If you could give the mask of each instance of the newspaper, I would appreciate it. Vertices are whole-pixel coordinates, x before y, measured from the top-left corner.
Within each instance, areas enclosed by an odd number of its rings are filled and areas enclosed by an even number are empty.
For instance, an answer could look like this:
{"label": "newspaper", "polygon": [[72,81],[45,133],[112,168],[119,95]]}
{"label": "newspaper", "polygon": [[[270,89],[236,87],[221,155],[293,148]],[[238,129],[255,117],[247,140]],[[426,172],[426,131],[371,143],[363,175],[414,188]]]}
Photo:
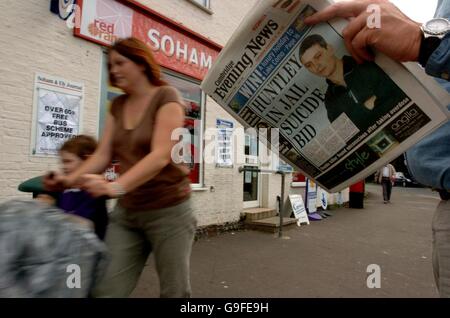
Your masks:
{"label": "newspaper", "polygon": [[280,157],[330,192],[337,192],[365,178],[386,163],[396,158],[426,135],[448,120],[449,114],[445,106],[450,104],[449,96],[434,80],[426,79],[426,87],[417,76],[424,71],[417,65],[404,65],[393,61],[381,54],[377,54],[375,61],[358,65],[347,51],[341,34],[348,21],[339,19],[309,27],[303,23],[304,18],[328,6],[332,2],[325,0],[262,0],[250,11],[223,50],[202,84],[203,90],[245,127],[266,127],[279,129],[279,139],[277,146]]}

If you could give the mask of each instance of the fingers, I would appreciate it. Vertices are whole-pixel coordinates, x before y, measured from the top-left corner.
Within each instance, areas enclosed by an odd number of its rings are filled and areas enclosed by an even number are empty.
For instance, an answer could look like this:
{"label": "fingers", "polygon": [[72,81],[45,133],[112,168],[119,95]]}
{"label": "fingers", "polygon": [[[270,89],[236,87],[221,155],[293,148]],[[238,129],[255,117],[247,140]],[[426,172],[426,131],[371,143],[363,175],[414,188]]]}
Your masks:
{"label": "fingers", "polygon": [[48,182],[48,183],[57,181],[55,179],[56,173],[54,171],[50,171],[46,173],[43,178],[44,182]]}
{"label": "fingers", "polygon": [[48,191],[61,191],[63,187],[62,176],[56,172],[52,171],[51,171],[44,175],[43,180],[43,184],[44,188]]}
{"label": "fingers", "polygon": [[54,171],[50,171],[44,176],[49,179],[53,179],[55,177],[55,173]]}
{"label": "fingers", "polygon": [[352,20],[343,31],[342,33],[346,47],[358,63],[362,63],[365,61],[373,61],[374,59],[373,55],[370,52],[370,47],[369,49],[370,42],[368,41],[370,34],[374,31],[367,27],[367,14],[362,14]]}
{"label": "fingers", "polygon": [[354,51],[355,57],[358,63],[362,63],[366,61],[373,61],[374,57],[370,50],[369,45],[369,33],[364,31],[361,31],[354,37],[351,44]]}
{"label": "fingers", "polygon": [[81,183],[81,188],[86,191],[90,193],[93,197],[97,197],[101,196],[105,194],[106,188],[107,183],[102,175],[89,174],[85,174],[87,175],[83,175],[80,179]]}
{"label": "fingers", "polygon": [[342,33],[347,50],[348,50],[358,63],[362,63],[367,58],[367,54],[361,53],[361,47],[355,48],[354,45],[354,40],[357,35],[362,36],[368,36],[365,34],[367,32],[366,25],[366,14],[361,14],[356,18],[352,19]]}
{"label": "fingers", "polygon": [[365,1],[348,1],[336,3],[315,14],[311,16],[306,18],[304,22],[309,25],[316,24],[322,22],[328,21],[336,17],[347,18],[351,17],[355,17],[359,15],[367,9],[367,5],[371,2]]}
{"label": "fingers", "polygon": [[48,178],[45,176],[42,181],[43,186],[45,190],[50,191],[52,191],[54,186],[55,185],[53,180]]}

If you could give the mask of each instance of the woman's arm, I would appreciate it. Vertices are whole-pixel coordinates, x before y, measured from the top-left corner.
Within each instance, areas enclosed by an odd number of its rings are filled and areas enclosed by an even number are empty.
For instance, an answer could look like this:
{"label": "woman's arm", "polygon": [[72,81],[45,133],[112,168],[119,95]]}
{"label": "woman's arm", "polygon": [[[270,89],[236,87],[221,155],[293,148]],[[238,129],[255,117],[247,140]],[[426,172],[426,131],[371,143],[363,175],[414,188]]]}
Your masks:
{"label": "woman's arm", "polygon": [[[173,131],[184,126],[184,110],[178,103],[172,102],[162,106],[157,112],[153,129],[152,146],[148,155],[146,156],[124,174],[119,177],[115,183],[120,185],[125,192],[129,192],[152,179],[172,161],[171,157],[172,149],[179,141],[171,139]],[[108,183],[93,175],[88,175],[84,177],[83,189],[89,192],[94,196],[98,196],[107,195],[111,197],[116,197],[116,189]]]}
{"label": "woman's arm", "polygon": [[86,174],[90,174],[102,173],[107,168],[111,161],[112,153],[112,144],[114,128],[114,117],[108,112],[102,137],[96,150],[76,171],[67,176],[69,182],[76,183],[80,176]]}

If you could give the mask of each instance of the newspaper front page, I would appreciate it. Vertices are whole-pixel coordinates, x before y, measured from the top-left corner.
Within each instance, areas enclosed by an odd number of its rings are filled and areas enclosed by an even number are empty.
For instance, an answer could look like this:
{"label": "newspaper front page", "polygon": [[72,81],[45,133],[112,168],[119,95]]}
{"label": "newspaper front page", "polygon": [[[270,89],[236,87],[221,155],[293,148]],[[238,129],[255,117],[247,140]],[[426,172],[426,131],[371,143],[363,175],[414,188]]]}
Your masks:
{"label": "newspaper front page", "polygon": [[253,8],[236,31],[203,82],[201,88],[245,127],[279,128],[279,141],[277,145],[280,157],[312,179],[329,192],[336,192],[368,176],[385,163],[393,160],[426,135],[448,120],[449,116],[446,106],[450,104],[450,96],[429,78],[426,87],[413,73],[423,73],[419,66],[413,65],[403,66],[378,53],[375,62],[357,64],[346,49],[341,33],[347,22],[342,19],[307,27],[303,22],[306,17],[328,6],[331,2],[324,0],[262,0]]}

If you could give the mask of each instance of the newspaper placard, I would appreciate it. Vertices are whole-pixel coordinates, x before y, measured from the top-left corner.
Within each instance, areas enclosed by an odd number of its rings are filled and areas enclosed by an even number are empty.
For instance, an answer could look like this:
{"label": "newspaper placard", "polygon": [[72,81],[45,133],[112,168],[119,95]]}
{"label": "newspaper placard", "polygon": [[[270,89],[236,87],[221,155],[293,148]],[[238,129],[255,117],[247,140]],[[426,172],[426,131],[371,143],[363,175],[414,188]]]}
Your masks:
{"label": "newspaper placard", "polygon": [[319,189],[318,190],[320,203],[323,210],[327,210],[328,206],[328,203],[327,194],[324,190],[319,187]]}
{"label": "newspaper placard", "polygon": [[43,74],[36,74],[35,81],[35,100],[34,102],[32,148],[31,153],[34,155],[56,156],[59,149],[65,141],[79,134],[80,130],[81,116],[84,88],[83,84],[56,77]]}
{"label": "newspaper placard", "polygon": [[426,135],[447,121],[450,116],[445,106],[450,104],[450,98],[432,79],[425,87],[418,79],[416,73],[424,72],[416,65],[406,67],[378,53],[374,61],[358,65],[347,51],[341,33],[347,23],[344,19],[312,26],[304,25],[304,18],[328,6],[330,2],[325,0],[293,1],[264,0],[258,3],[233,35],[202,84],[203,90],[245,127],[263,128],[276,128],[279,132],[278,148],[280,157],[312,179],[328,192],[337,192],[369,175],[382,165],[394,159]]}
{"label": "newspaper placard", "polygon": [[305,197],[306,205],[306,209],[309,214],[311,214],[317,212],[317,195],[318,189],[317,184],[312,180],[307,178],[306,182]]}
{"label": "newspaper placard", "polygon": [[303,199],[301,195],[289,195],[289,197],[291,204],[295,217],[297,220],[297,224],[299,227],[303,223],[310,224],[309,220],[304,204]]}

